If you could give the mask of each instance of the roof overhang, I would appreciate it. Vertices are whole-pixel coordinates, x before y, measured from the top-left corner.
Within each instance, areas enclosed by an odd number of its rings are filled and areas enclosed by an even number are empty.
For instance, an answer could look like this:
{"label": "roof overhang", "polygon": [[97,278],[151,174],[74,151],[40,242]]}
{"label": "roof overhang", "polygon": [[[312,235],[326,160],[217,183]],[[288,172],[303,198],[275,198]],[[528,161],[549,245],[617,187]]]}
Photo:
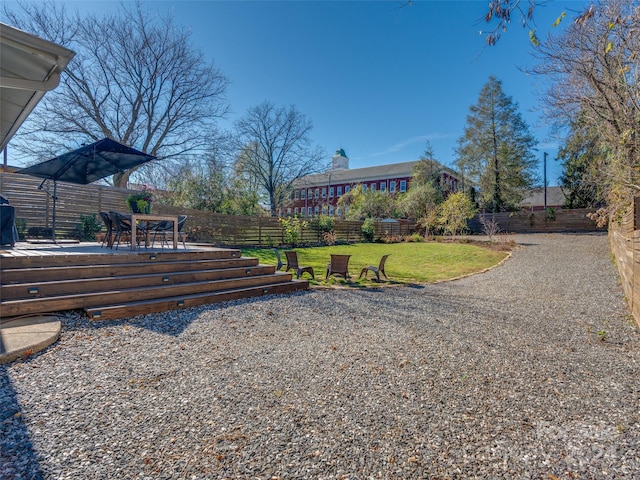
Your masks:
{"label": "roof overhang", "polygon": [[47,91],[52,90],[58,86],[60,79],[60,74],[75,55],[73,51],[0,22],[0,150],[4,149],[6,145]]}

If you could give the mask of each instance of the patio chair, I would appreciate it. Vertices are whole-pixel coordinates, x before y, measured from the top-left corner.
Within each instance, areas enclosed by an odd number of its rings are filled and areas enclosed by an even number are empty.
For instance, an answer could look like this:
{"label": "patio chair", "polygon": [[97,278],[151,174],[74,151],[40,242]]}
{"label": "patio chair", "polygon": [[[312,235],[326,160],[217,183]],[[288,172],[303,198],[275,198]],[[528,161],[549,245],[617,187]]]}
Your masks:
{"label": "patio chair", "polygon": [[[168,247],[167,235],[173,235],[173,222],[169,221],[150,222],[149,228],[153,233],[151,244],[152,248],[155,243],[156,236],[159,234],[161,238],[161,247],[164,248],[165,243]],[[179,215],[177,228],[179,237],[183,244],[183,248],[186,248],[185,238],[187,234],[183,234],[182,230],[187,219],[187,215]]]}
{"label": "patio chair", "polygon": [[327,266],[326,275],[326,279],[328,279],[330,275],[334,275],[337,274],[342,276],[346,279],[350,278],[348,271],[348,266],[349,260],[351,255],[337,254],[330,254],[330,261]]}
{"label": "patio chair", "polygon": [[130,240],[128,242],[137,241],[139,227],[136,226],[135,234],[132,231],[131,219],[127,216],[114,211],[110,211],[109,214],[112,220],[112,228],[116,231],[113,235],[112,246],[116,243],[116,250],[118,249],[120,242]]}
{"label": "patio chair", "polygon": [[273,249],[276,257],[277,263],[276,271],[279,271],[283,266],[284,265],[281,259],[281,257],[279,252],[277,249]]}
{"label": "patio chair", "polygon": [[380,273],[383,273],[384,278],[388,280],[388,278],[385,272],[385,265],[386,261],[390,254],[382,256],[382,257],[378,266],[367,266],[362,269],[359,277],[360,279],[364,273],[365,279],[367,278],[368,271],[372,271],[375,275],[377,282],[380,282]]}
{"label": "patio chair", "polygon": [[287,272],[291,269],[296,271],[297,276],[298,280],[304,272],[308,273],[315,279],[314,269],[310,266],[300,266],[298,262],[297,252],[293,251],[285,251],[287,262],[285,272]]}
{"label": "patio chair", "polygon": [[111,217],[108,212],[101,211],[99,214],[106,228],[106,233],[101,245],[102,248],[106,244],[110,249],[113,245],[112,237],[113,235],[113,222]]}

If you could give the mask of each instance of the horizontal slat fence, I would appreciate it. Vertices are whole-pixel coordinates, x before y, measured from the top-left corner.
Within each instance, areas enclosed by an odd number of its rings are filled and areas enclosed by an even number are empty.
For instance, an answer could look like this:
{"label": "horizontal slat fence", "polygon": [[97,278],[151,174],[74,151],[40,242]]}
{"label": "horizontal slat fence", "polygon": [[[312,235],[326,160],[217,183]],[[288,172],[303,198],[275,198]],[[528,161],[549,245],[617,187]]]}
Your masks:
{"label": "horizontal slat fence", "polygon": [[[569,210],[561,209],[555,209],[553,219],[547,218],[547,213],[544,211],[511,213],[507,212],[502,212],[494,214],[489,213],[484,215],[488,219],[494,217],[499,227],[500,231],[514,233],[549,233],[606,231],[606,227],[602,228],[598,228],[595,222],[586,216],[596,210],[591,209],[573,209]],[[479,233],[483,232],[483,228],[480,222],[480,217],[477,216],[469,222],[469,227],[473,233]]]}
{"label": "horizontal slat fence", "polygon": [[[153,203],[153,213],[173,215],[184,214],[189,217],[184,227],[190,241],[211,243],[230,246],[278,246],[284,244],[284,233],[281,223],[277,218],[256,216],[251,217],[226,215]],[[126,199],[132,191],[126,189],[95,185],[81,185],[57,182],[56,230],[59,238],[72,237],[81,215],[96,214],[100,211],[118,211],[122,212],[127,210]],[[12,173],[0,172],[0,192],[7,197],[16,210],[16,218],[26,220],[27,229],[35,227],[52,228],[52,199],[46,192],[37,189],[42,180],[31,176]],[[361,240],[361,221],[336,220],[334,231],[338,240],[350,242]],[[386,234],[409,235],[416,229],[414,223],[403,219],[396,222],[376,222],[376,235],[381,236]],[[322,241],[322,233],[309,226],[302,231],[301,243],[314,243]],[[53,187],[52,182],[47,182],[46,188],[51,191]]]}
{"label": "horizontal slat fence", "polygon": [[634,208],[629,211],[617,221],[612,221],[609,226],[609,239],[611,251],[616,260],[621,282],[629,307],[636,322],[640,325],[640,231],[636,213],[640,210],[640,196],[635,199]]}

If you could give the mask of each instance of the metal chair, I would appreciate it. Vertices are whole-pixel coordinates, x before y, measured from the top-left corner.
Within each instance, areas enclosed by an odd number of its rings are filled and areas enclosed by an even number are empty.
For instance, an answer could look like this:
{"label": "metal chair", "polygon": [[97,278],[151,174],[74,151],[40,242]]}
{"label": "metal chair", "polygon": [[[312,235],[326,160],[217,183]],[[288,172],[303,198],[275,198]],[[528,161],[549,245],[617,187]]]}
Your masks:
{"label": "metal chair", "polygon": [[298,263],[297,252],[293,251],[284,251],[287,259],[287,263],[285,271],[286,272],[292,269],[297,273],[298,280],[304,272],[309,273],[315,280],[315,275],[312,266],[300,266]]}
{"label": "metal chair", "polygon": [[327,266],[326,275],[326,279],[328,279],[330,275],[334,275],[337,274],[342,276],[346,279],[350,278],[348,271],[348,263],[351,255],[335,254],[330,254],[330,261]]}
{"label": "metal chair", "polygon": [[115,231],[111,245],[116,244],[116,250],[117,250],[121,241],[129,239],[130,242],[137,241],[139,227],[135,226],[135,234],[132,228],[130,217],[127,216],[114,211],[110,211],[109,214],[112,220],[113,225],[112,227]]}
{"label": "metal chair", "polygon": [[113,244],[112,238],[113,234],[113,222],[111,217],[108,212],[101,211],[99,214],[106,228],[106,233],[101,245],[102,248],[106,244],[108,248],[112,248]]}
{"label": "metal chair", "polygon": [[388,278],[385,272],[385,265],[386,261],[390,254],[382,256],[382,257],[378,266],[366,266],[361,270],[359,278],[361,278],[364,273],[365,279],[367,278],[368,271],[372,271],[375,274],[377,282],[380,282],[380,273],[383,273],[384,278],[388,280]]}
{"label": "metal chair", "polygon": [[276,271],[279,271],[283,266],[284,265],[281,259],[281,257],[279,252],[277,249],[273,249],[276,257],[277,263]]}
{"label": "metal chair", "polygon": [[[169,221],[160,221],[156,222],[152,222],[149,226],[150,231],[153,231],[153,235],[151,243],[152,248],[155,243],[156,235],[160,234],[161,238],[161,247],[164,248],[165,243],[168,247],[167,234],[173,235],[173,222]],[[186,249],[185,236],[182,232],[183,227],[187,219],[187,215],[179,215],[177,228],[179,237],[184,245],[182,247]]]}

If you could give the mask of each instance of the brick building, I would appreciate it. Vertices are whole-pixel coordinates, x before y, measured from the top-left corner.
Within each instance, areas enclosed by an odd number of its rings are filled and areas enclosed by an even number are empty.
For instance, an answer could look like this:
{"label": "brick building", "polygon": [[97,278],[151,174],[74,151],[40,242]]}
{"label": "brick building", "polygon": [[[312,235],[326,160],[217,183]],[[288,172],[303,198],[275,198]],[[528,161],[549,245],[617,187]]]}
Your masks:
{"label": "brick building", "polygon": [[[349,169],[349,160],[342,148],[333,155],[331,168],[324,173],[305,176],[297,180],[294,184],[289,203],[281,208],[280,214],[284,216],[289,215],[296,215],[308,217],[321,214],[336,215],[342,214],[337,204],[339,198],[357,185],[362,185],[363,190],[369,189],[383,191],[392,195],[407,192],[411,180],[413,168],[418,161],[412,161],[354,169]],[[442,166],[442,183],[447,191],[455,191],[461,186],[457,174],[452,170]]]}

